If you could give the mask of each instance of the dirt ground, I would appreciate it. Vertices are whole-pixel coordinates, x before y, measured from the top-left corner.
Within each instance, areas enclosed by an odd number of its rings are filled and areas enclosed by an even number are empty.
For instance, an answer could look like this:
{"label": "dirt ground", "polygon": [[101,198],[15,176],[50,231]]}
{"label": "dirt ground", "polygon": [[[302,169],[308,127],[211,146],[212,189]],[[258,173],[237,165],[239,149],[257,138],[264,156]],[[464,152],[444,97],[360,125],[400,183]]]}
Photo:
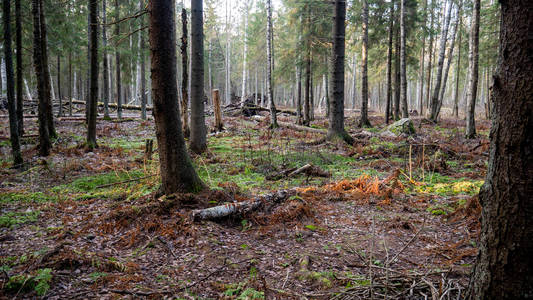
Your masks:
{"label": "dirt ground", "polygon": [[[99,299],[135,298],[220,299],[422,299],[434,297],[460,299],[464,293],[476,254],[480,210],[476,195],[485,175],[488,146],[488,121],[478,121],[479,139],[463,140],[464,120],[443,119],[437,126],[413,116],[416,135],[393,137],[382,135],[383,118],[373,115],[370,119],[375,128],[362,130],[354,127],[355,118],[349,115],[346,121],[348,132],[357,139],[353,147],[341,143],[317,142],[321,135],[284,128],[270,132],[266,123],[239,116],[225,118],[225,132],[210,133],[208,153],[192,157],[199,174],[211,189],[198,194],[153,198],[159,182],[157,152],[149,159],[145,154],[145,139],[155,139],[153,121],[140,121],[133,112],[121,121],[97,121],[99,147],[93,152],[86,152],[83,147],[86,127],[83,120],[66,118],[56,122],[59,135],[48,158],[36,157],[36,119],[26,119],[26,136],[23,140],[24,170],[10,169],[9,142],[0,139],[0,274],[0,298]],[[290,195],[278,203],[263,205],[261,209],[218,220],[194,220],[192,210],[234,202],[247,201],[255,196],[286,189]],[[312,172],[289,177],[286,172],[310,163],[324,174]],[[8,136],[7,118],[2,118],[0,136]],[[326,118],[316,118],[313,127],[327,128]],[[294,117],[281,115],[280,120],[294,123]]]}

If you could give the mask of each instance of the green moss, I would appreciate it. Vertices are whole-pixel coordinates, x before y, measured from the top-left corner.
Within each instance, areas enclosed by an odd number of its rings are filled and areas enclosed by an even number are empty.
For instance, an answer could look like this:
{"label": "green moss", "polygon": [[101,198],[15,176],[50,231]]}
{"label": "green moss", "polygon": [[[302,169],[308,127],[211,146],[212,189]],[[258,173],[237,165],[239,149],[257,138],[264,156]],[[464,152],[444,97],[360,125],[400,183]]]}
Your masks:
{"label": "green moss", "polygon": [[9,212],[5,213],[0,216],[0,228],[5,227],[11,228],[21,224],[24,224],[29,222],[33,222],[37,221],[39,214],[40,216],[40,211],[28,211],[26,212]]}
{"label": "green moss", "polygon": [[58,200],[57,196],[53,195],[49,195],[41,192],[37,192],[33,193],[0,193],[0,203],[35,203],[54,202]]}

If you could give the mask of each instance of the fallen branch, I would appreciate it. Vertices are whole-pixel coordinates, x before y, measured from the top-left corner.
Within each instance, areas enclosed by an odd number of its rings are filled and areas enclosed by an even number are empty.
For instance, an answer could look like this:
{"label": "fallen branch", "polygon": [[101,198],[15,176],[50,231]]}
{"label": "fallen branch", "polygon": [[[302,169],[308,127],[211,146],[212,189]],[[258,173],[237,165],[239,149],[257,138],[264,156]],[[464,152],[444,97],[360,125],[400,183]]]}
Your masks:
{"label": "fallen branch", "polygon": [[226,204],[204,209],[194,210],[192,213],[193,218],[199,220],[204,220],[217,219],[234,215],[238,215],[258,209],[263,203],[280,203],[285,201],[297,192],[293,189],[289,190],[282,190],[256,197],[253,200],[233,203]]}
{"label": "fallen branch", "polygon": [[[286,122],[278,121],[278,126],[283,127],[291,129],[298,131],[303,131],[320,134],[327,134],[327,130],[325,129],[321,129],[303,126],[290,123]],[[263,121],[267,118],[266,117],[258,116],[253,116],[252,119],[259,121]]]}
{"label": "fallen branch", "polygon": [[[136,105],[132,105],[122,104],[121,107],[122,109],[133,110],[141,110],[141,106]],[[74,104],[77,104],[86,105],[86,103],[85,101],[77,100],[72,100],[73,105]],[[118,108],[118,105],[115,103],[108,103],[108,107],[113,108]],[[101,107],[105,106],[104,105],[104,103],[102,102],[98,102],[98,106]],[[146,106],[146,110],[152,110],[152,107],[148,106]]]}

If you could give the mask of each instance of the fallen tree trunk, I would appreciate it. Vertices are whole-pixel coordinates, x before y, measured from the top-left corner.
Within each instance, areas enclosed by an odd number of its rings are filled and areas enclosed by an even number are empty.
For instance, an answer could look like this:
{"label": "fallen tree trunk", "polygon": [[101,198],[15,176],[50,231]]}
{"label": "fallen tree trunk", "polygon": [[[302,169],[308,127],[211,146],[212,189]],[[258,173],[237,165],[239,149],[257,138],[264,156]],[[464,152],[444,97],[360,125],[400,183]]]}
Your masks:
{"label": "fallen tree trunk", "polygon": [[[133,110],[141,110],[141,107],[142,106],[122,104],[124,105],[121,105],[122,109]],[[75,104],[79,104],[86,105],[85,101],[76,100],[72,100],[72,103]],[[113,108],[117,108],[117,104],[113,103],[109,103],[108,106],[108,107]],[[104,103],[102,102],[98,102],[98,106],[101,107],[105,106],[104,105]],[[152,107],[147,106],[146,109],[148,110],[152,110]]]}
{"label": "fallen tree trunk", "polygon": [[292,189],[287,190],[282,190],[256,197],[253,200],[226,204],[205,209],[193,210],[192,215],[195,220],[206,220],[217,219],[235,215],[239,215],[256,210],[263,206],[271,205],[284,202],[291,196],[296,195],[296,190]]}
{"label": "fallen tree trunk", "polygon": [[[321,129],[309,127],[298,125],[291,123],[278,121],[278,126],[283,127],[291,129],[298,131],[305,131],[320,134],[327,134],[327,130],[325,129]],[[265,117],[259,116],[254,116],[251,118],[258,121],[262,121],[265,120]]]}

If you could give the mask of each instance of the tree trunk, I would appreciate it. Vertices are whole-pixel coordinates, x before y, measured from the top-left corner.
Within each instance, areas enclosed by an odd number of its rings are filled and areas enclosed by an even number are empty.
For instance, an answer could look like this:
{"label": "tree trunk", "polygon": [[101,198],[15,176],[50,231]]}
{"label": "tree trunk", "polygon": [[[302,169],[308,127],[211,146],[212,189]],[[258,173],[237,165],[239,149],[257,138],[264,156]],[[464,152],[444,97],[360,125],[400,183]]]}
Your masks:
{"label": "tree trunk", "polygon": [[181,14],[182,24],[182,31],[181,44],[180,48],[182,57],[182,76],[181,95],[182,93],[181,102],[181,111],[182,127],[183,133],[185,137],[189,137],[190,135],[188,107],[189,100],[188,93],[188,88],[189,84],[188,81],[189,77],[188,70],[188,55],[187,51],[188,43],[187,15],[186,9],[182,8]]}
{"label": "tree trunk", "polygon": [[420,115],[423,109],[423,104],[424,76],[425,54],[425,45],[426,31],[426,27],[428,7],[428,2],[429,1],[425,0],[424,9],[424,13],[422,27],[422,46],[419,67],[419,91],[418,100]]}
{"label": "tree trunk", "polygon": [[388,124],[391,116],[392,94],[392,49],[393,45],[394,11],[394,0],[392,0],[390,4],[389,30],[388,43],[387,69],[387,95],[386,104],[385,123]]}
{"label": "tree trunk", "polygon": [[17,117],[17,105],[15,95],[15,87],[13,67],[12,56],[11,18],[11,13],[10,0],[3,0],[3,14],[2,18],[3,20],[4,38],[3,43],[5,60],[6,82],[6,91],[8,103],[9,124],[10,130],[10,140],[14,166],[18,168],[22,166],[23,161],[20,146],[20,140]]}
{"label": "tree trunk", "polygon": [[271,128],[277,128],[278,126],[277,122],[276,107],[274,102],[274,98],[272,82],[273,62],[272,51],[272,36],[273,32],[272,23],[272,13],[271,0],[267,0],[267,61],[267,91],[270,107],[270,124]]}
{"label": "tree trunk", "polygon": [[[533,45],[531,41],[531,28],[533,28],[533,6],[530,0],[509,0],[501,2],[501,13],[500,46],[498,66],[494,79],[492,98],[494,112],[491,133],[490,155],[485,183],[481,189],[479,196],[482,209],[478,259],[471,274],[468,299],[530,299],[533,293],[533,229],[531,222],[533,183],[533,118],[533,55]],[[474,28],[473,37],[477,36]]]}
{"label": "tree trunk", "polygon": [[403,119],[409,117],[408,109],[407,96],[407,76],[406,71],[407,67],[406,60],[406,28],[405,21],[406,17],[405,4],[405,0],[401,0],[400,25],[401,36],[400,55],[400,71],[401,91],[400,100],[401,98],[402,114]]}
{"label": "tree trunk", "polygon": [[341,139],[351,145],[354,141],[345,130],[344,125],[344,71],[345,49],[345,26],[346,4],[346,0],[335,0],[335,13],[332,36],[333,34],[333,46],[331,56],[331,90],[332,94],[330,102],[330,113],[327,139]]}
{"label": "tree trunk", "polygon": [[459,24],[460,14],[461,10],[460,3],[457,8],[457,18],[455,21],[451,37],[451,42],[447,55],[448,59],[446,67],[444,71],[441,90],[440,91],[439,99],[436,114],[436,119],[438,119],[442,105],[443,105],[444,97],[450,68],[453,57],[453,55],[455,44],[455,40]]}
{"label": "tree trunk", "polygon": [[474,0],[473,17],[472,15],[469,52],[469,74],[467,98],[468,110],[466,124],[466,138],[474,138],[476,134],[475,123],[475,106],[477,97],[478,79],[479,45],[479,34],[480,12],[480,0]]}
{"label": "tree trunk", "polygon": [[[427,76],[426,79],[426,91],[425,95],[426,101],[426,105],[429,101],[431,85],[432,68],[433,58],[433,57],[434,35],[431,29],[429,33],[430,36],[428,56]],[[434,15],[433,8],[434,0],[432,0],[431,16],[430,28],[433,29],[434,25],[434,20],[435,16]],[[424,106],[423,104],[419,115],[423,116],[424,114]]]}
{"label": "tree trunk", "polygon": [[461,32],[462,18],[459,18],[458,33],[459,34],[458,39],[458,53],[456,65],[455,70],[455,80],[454,97],[453,115],[457,118],[458,118],[458,114],[459,108],[458,109],[459,101],[459,94],[458,96],[459,88],[459,79],[460,75],[461,59],[461,53],[462,37]]}
{"label": "tree trunk", "polygon": [[[72,116],[72,83],[73,85],[72,78],[72,62],[71,57],[72,55],[70,50],[69,53],[68,60],[69,68],[68,66],[69,72],[69,85],[68,89],[69,105],[69,116]],[[75,81],[74,79],[74,83],[75,85]]]}
{"label": "tree trunk", "polygon": [[297,75],[296,73],[297,81],[296,102],[297,120],[296,124],[301,125],[302,123],[302,95],[301,96],[302,88],[302,77],[301,64],[300,66],[301,61],[299,59],[297,67]]}
{"label": "tree trunk", "polygon": [[[118,42],[115,46],[116,74],[116,79],[115,77],[116,85],[116,95],[117,111],[117,115],[118,119],[122,119],[122,96],[121,74],[121,70],[120,55]],[[116,22],[120,19],[119,0],[115,0],[115,22]],[[115,36],[118,37],[120,36],[120,22],[115,24]]]}
{"label": "tree trunk", "polygon": [[357,77],[356,74],[356,55],[355,53],[353,57],[352,68],[352,109],[355,109],[357,99],[356,82]]}
{"label": "tree trunk", "polygon": [[[141,119],[146,121],[147,117],[146,108],[147,104],[146,89],[146,77],[145,54],[145,35],[142,30],[140,33],[140,57],[141,61],[140,68],[140,86],[141,108]],[[143,27],[145,23],[144,21],[144,17],[141,17],[141,27]],[[142,5],[144,6],[144,1],[142,1]]]}
{"label": "tree trunk", "polygon": [[98,90],[98,32],[98,0],[90,0],[89,5],[89,15],[90,29],[89,33],[90,57],[89,62],[90,66],[89,97],[88,121],[87,142],[87,148],[91,150],[97,146],[96,139],[96,122],[97,112]]}
{"label": "tree trunk", "polygon": [[39,10],[40,32],[41,37],[40,40],[41,44],[42,62],[43,78],[45,90],[46,108],[45,106],[47,117],[48,129],[50,138],[56,138],[57,136],[55,129],[53,115],[52,111],[51,86],[50,75],[48,61],[47,39],[46,28],[46,24],[43,4],[44,0],[39,0]]}
{"label": "tree trunk", "polygon": [[444,17],[444,21],[441,34],[438,64],[437,67],[437,72],[435,80],[435,85],[430,105],[431,109],[430,120],[436,123],[437,122],[439,102],[439,97],[441,86],[442,76],[444,64],[445,55],[448,31],[453,3],[451,0],[448,5],[447,11]]}
{"label": "tree trunk", "polygon": [[394,100],[394,119],[397,120],[400,118],[400,98],[401,92],[400,88],[401,84],[401,75],[400,66],[401,68],[400,59],[400,40],[399,25],[396,30],[395,49],[395,84],[394,93],[395,91]]}
{"label": "tree trunk", "polygon": [[23,74],[22,51],[22,32],[21,9],[21,0],[15,0],[15,8],[16,30],[16,110],[18,126],[18,130],[19,136],[23,136],[24,132],[23,109]]}
{"label": "tree trunk", "polygon": [[51,145],[49,128],[48,123],[49,125],[47,110],[47,101],[45,97],[45,86],[43,72],[42,48],[41,37],[42,39],[40,22],[41,22],[39,10],[40,10],[39,0],[32,0],[33,30],[34,37],[33,42],[34,51],[33,55],[35,71],[37,81],[38,99],[38,112],[39,134],[39,156],[49,156]]}
{"label": "tree trunk", "polygon": [[368,0],[363,0],[363,9],[362,13],[363,19],[362,27],[363,25],[362,48],[361,60],[362,66],[362,77],[361,75],[362,83],[362,89],[361,96],[362,94],[361,109],[361,117],[358,126],[361,127],[372,127],[368,118],[368,61],[367,63],[368,57]]}
{"label": "tree trunk", "polygon": [[[306,50],[305,65],[305,79],[304,102],[304,108],[303,125],[308,126],[310,125],[310,104],[311,82],[311,60],[309,34],[306,34],[306,47],[305,52]],[[310,14],[309,9],[306,9],[307,16],[306,19],[306,25],[310,27]]]}
{"label": "tree trunk", "polygon": [[62,115],[62,109],[63,105],[62,104],[61,85],[61,61],[59,53],[57,56],[57,82],[58,94],[59,104],[58,117],[61,117]]}
{"label": "tree trunk", "polygon": [[[168,195],[177,192],[196,192],[202,189],[204,185],[195,171],[185,146],[178,109],[178,92],[176,82],[176,38],[173,0],[160,0],[158,1],[149,1],[150,20],[149,29],[151,55],[152,85],[155,123],[159,150],[160,168],[162,182],[161,192]],[[193,15],[199,13],[193,10]]]}
{"label": "tree trunk", "polygon": [[244,45],[243,54],[243,61],[242,80],[242,84],[241,103],[241,107],[243,107],[244,106],[247,89],[247,38],[248,16],[248,5],[246,1],[245,0],[245,5],[244,9],[245,9],[244,15],[245,13],[244,20],[244,37],[243,41]]}
{"label": "tree trunk", "polygon": [[[110,91],[109,90],[109,63],[107,51],[107,42],[106,25],[102,26],[102,33],[103,55],[103,91],[104,113],[104,119],[110,119],[109,112],[109,106],[108,108]],[[106,24],[107,20],[106,16],[106,0],[102,0],[102,4],[103,18],[102,20],[103,24]]]}
{"label": "tree trunk", "polygon": [[196,153],[203,153],[207,148],[207,133],[205,121],[204,102],[204,75],[203,44],[203,0],[192,0],[191,5],[191,32],[192,36],[191,43],[191,112],[190,145],[191,150]]}

